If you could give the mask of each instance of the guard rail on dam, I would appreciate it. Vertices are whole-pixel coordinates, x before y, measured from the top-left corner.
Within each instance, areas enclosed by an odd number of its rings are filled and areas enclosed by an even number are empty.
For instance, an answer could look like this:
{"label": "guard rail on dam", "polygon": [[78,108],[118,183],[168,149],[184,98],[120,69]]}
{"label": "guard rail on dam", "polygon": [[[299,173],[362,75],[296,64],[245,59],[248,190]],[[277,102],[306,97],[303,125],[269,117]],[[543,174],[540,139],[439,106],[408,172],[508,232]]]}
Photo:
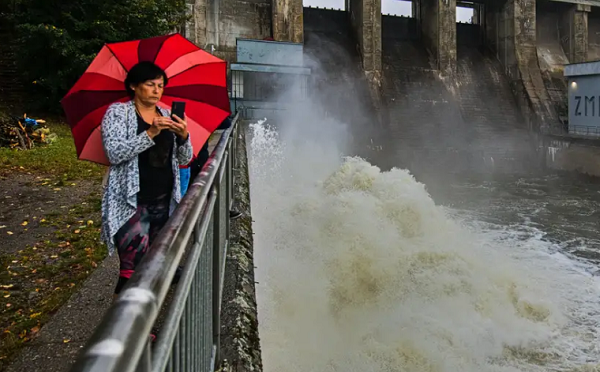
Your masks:
{"label": "guard rail on dam", "polygon": [[[71,371],[86,372],[212,371],[219,368],[218,361],[227,360],[237,366],[246,366],[250,369],[260,365],[253,278],[251,221],[249,214],[249,194],[245,139],[237,114],[231,128],[223,133],[207,164],[161,232],[125,289],[109,310],[80,354]],[[185,265],[182,276],[173,293],[167,296],[178,265]],[[231,222],[228,213],[235,199],[238,210],[245,212],[246,216]],[[160,326],[156,341],[152,342],[149,336],[153,327]]]}

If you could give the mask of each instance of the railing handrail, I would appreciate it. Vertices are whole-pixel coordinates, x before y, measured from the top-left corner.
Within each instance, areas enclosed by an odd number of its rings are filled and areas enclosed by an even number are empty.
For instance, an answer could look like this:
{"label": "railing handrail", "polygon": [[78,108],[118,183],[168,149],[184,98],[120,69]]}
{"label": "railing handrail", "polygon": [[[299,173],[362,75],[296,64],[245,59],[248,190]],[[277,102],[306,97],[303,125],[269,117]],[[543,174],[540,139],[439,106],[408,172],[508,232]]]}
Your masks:
{"label": "railing handrail", "polygon": [[221,164],[227,155],[227,150],[239,118],[238,113],[232,121],[232,125],[222,133],[218,143],[200,174],[190,186],[180,204],[159,234],[146,255],[142,260],[120,296],[108,310],[81,352],[70,372],[132,372],[137,370],[139,363],[150,366],[150,359],[140,360],[147,355],[148,337],[139,335],[149,335],[162,307],[177,268],[180,263],[196,224],[200,224],[199,229],[206,231],[211,218],[210,213],[204,213],[208,203],[213,184],[219,175]]}
{"label": "railing handrail", "polygon": [[588,135],[596,136],[600,135],[600,126],[586,125],[576,125],[570,124],[562,128],[553,127],[547,128],[541,132],[545,134],[567,136],[571,135],[580,136],[590,136]]}

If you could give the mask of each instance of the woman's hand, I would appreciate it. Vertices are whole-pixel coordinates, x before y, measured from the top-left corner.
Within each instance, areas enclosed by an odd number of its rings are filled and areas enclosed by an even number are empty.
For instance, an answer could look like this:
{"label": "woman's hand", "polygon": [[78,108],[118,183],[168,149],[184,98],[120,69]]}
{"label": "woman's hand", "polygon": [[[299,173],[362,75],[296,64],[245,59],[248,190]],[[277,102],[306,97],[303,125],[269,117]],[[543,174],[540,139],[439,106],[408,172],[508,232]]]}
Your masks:
{"label": "woman's hand", "polygon": [[159,116],[160,117],[155,117],[150,127],[147,131],[148,135],[153,139],[155,137],[164,129],[171,129],[175,124],[170,118]]}
{"label": "woman's hand", "polygon": [[178,135],[181,139],[185,140],[188,138],[187,119],[186,121],[187,117],[184,113],[184,119],[178,117],[177,115],[173,115],[173,117],[174,121],[170,121],[172,122],[172,126],[170,130]]}

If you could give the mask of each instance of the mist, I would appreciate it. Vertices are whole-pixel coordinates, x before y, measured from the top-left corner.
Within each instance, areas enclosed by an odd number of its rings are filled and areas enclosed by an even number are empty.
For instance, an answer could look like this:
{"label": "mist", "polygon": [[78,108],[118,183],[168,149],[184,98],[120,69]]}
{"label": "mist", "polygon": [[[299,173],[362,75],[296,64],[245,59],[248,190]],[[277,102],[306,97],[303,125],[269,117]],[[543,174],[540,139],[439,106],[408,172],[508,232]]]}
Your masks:
{"label": "mist", "polygon": [[[302,90],[291,85],[272,99],[292,106],[286,111],[250,125],[248,140],[260,338],[265,371],[360,371],[455,372],[576,371],[599,353],[592,351],[595,337],[585,337],[600,320],[598,283],[568,261],[555,258],[553,244],[539,240],[535,234],[521,236],[481,222],[463,220],[464,216],[435,204],[425,185],[412,177],[411,170],[398,165],[383,170],[359,154],[377,155],[391,163],[400,160],[394,150],[401,147],[392,132],[381,132],[359,87],[365,84],[351,51],[337,49],[332,41],[309,35],[306,47],[322,50],[317,59],[308,52],[304,63],[312,68],[312,75],[326,84],[301,96]],[[370,135],[377,133],[389,140],[377,151],[369,151]],[[345,65],[332,67],[339,58],[347,58]],[[429,138],[422,130],[421,140]]]}

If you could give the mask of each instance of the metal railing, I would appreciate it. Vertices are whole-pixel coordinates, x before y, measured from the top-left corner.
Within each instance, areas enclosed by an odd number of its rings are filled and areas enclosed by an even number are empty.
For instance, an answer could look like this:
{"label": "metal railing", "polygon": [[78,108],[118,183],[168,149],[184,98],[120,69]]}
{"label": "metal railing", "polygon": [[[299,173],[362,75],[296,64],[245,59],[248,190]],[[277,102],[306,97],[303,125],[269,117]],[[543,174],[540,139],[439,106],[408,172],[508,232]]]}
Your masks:
{"label": "metal railing", "polygon": [[283,113],[291,107],[298,104],[298,102],[307,99],[311,75],[309,68],[290,66],[279,66],[235,63],[231,65],[231,100],[232,110],[240,112],[244,119],[255,119],[267,116],[272,117]]}
{"label": "metal railing", "polygon": [[600,127],[598,126],[593,126],[573,125],[569,125],[568,130],[569,133],[572,134],[585,136],[596,137],[600,136]]}
{"label": "metal railing", "polygon": [[551,135],[569,137],[595,138],[600,137],[600,126],[571,125],[565,125],[562,127],[557,127],[545,128],[542,133]]}
{"label": "metal railing", "polygon": [[[73,366],[70,372],[136,372],[181,371],[206,372],[213,371],[219,362],[221,303],[226,254],[229,243],[230,222],[228,213],[233,201],[234,168],[237,161],[235,157],[238,133],[237,114],[230,128],[224,131],[209,160],[139,265],[120,296],[107,312]],[[156,342],[152,343],[149,335],[156,322],[172,282],[176,269],[182,262],[186,264],[169,305]]]}

